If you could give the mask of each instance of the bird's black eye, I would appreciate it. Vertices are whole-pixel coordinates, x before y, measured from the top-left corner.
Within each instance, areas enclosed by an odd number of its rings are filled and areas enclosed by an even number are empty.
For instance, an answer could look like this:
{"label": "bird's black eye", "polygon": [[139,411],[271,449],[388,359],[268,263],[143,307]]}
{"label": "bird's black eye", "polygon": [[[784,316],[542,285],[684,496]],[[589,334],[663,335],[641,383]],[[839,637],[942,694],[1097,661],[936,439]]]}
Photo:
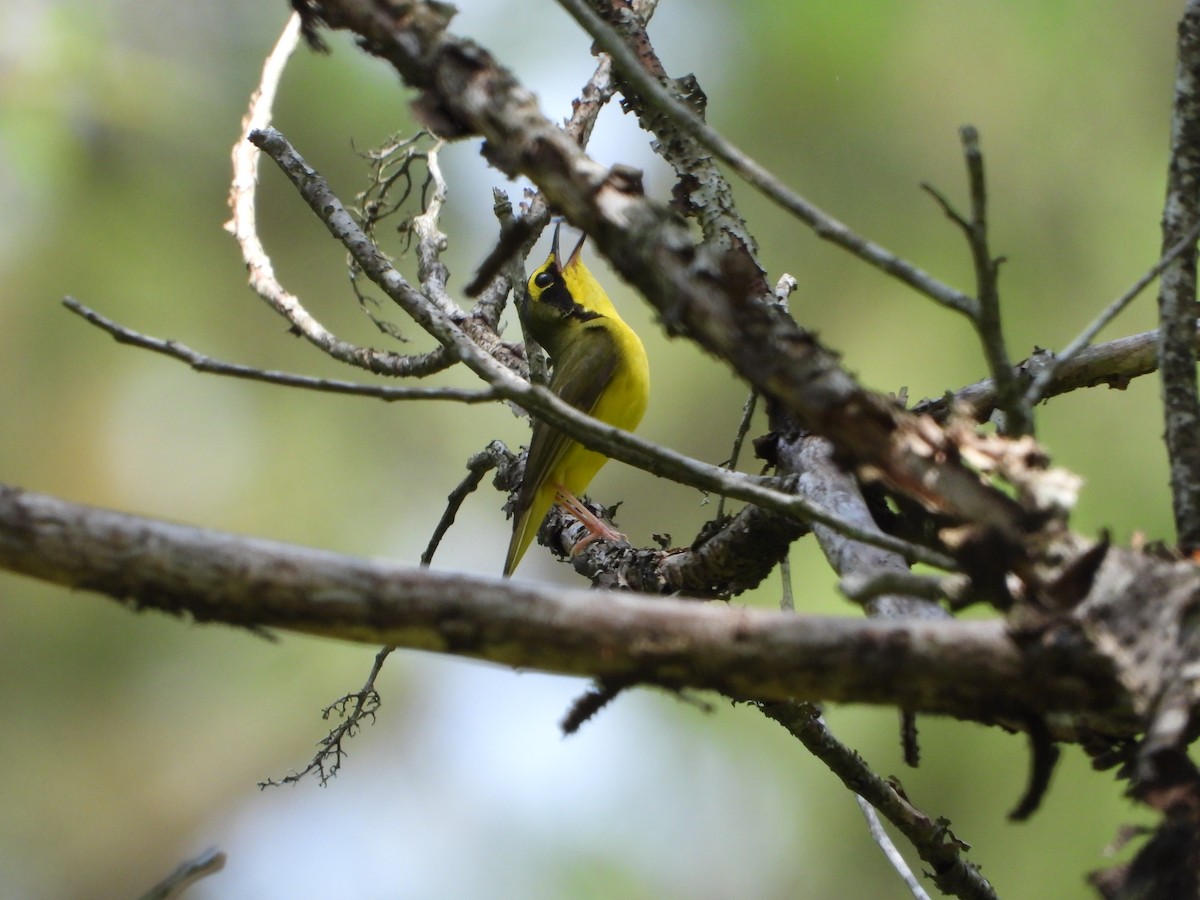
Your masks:
{"label": "bird's black eye", "polygon": [[535,286],[543,290],[554,284],[555,280],[552,274],[546,270],[536,275],[534,281]]}

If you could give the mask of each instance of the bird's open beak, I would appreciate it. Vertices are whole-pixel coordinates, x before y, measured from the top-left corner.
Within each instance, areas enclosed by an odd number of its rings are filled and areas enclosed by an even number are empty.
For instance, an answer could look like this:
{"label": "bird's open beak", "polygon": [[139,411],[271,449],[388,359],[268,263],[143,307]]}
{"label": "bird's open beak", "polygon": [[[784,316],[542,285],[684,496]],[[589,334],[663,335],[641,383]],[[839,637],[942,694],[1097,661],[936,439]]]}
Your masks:
{"label": "bird's open beak", "polygon": [[551,252],[559,271],[569,268],[577,262],[583,246],[586,240],[586,233],[582,234],[577,244],[567,259],[564,263],[560,254],[559,241],[561,222],[556,222],[552,242]]}
{"label": "bird's open beak", "polygon": [[567,261],[567,262],[564,268],[568,268],[574,265],[578,260],[582,249],[587,237],[586,233],[583,233]]}

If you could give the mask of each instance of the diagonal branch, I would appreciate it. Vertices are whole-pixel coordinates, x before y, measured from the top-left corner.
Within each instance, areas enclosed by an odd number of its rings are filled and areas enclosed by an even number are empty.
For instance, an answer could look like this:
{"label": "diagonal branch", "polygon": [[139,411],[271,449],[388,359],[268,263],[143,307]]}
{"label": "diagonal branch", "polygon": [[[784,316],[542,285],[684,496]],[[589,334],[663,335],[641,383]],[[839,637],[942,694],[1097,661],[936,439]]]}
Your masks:
{"label": "diagonal branch", "polygon": [[622,74],[633,64],[650,79],[650,83],[662,85],[677,103],[686,104],[689,115],[702,122],[707,99],[694,75],[671,80],[648,35],[646,19],[631,13],[621,0],[591,0],[607,27],[611,27],[619,38],[627,68],[617,75],[623,98],[623,108],[634,113],[643,131],[656,136],[650,147],[671,165],[677,174],[672,193],[674,207],[688,218],[694,218],[700,226],[703,242],[717,249],[742,246],[761,273],[763,268],[757,257],[756,242],[734,201],[732,188],[712,153],[676,120],[663,114],[653,100],[644,97],[638,86]]}
{"label": "diagonal branch", "polygon": [[1177,243],[1140,277],[1119,297],[1102,310],[1061,352],[1054,354],[1044,368],[1037,372],[1026,393],[1026,402],[1032,406],[1045,397],[1048,389],[1062,368],[1071,362],[1074,357],[1089,347],[1097,334],[1129,305],[1156,278],[1183,253],[1193,248],[1200,235],[1200,220],[1198,220],[1185,237]]}
{"label": "diagonal branch", "polygon": [[[809,226],[818,236],[839,246],[883,272],[899,280],[946,307],[969,314],[974,310],[975,300],[953,289],[877,244],[858,235],[844,224],[789,188],[767,170],[692,112],[643,67],[636,56],[615,31],[582,0],[558,0],[561,4],[612,58],[621,76],[636,88],[644,102],[653,104],[656,110],[668,116],[684,131],[711,151],[715,157],[725,163],[765,196]],[[334,4],[320,4],[326,8]]]}
{"label": "diagonal branch", "polygon": [[969,849],[949,830],[949,822],[943,819],[932,820],[905,797],[897,782],[878,776],[863,763],[861,757],[834,737],[816,708],[809,704],[783,703],[760,703],[763,713],[781,725],[797,738],[856,794],[886,817],[913,845],[923,860],[933,867],[932,878],[941,890],[956,896],[981,900],[995,899],[995,892],[976,867],[964,858],[963,851]]}

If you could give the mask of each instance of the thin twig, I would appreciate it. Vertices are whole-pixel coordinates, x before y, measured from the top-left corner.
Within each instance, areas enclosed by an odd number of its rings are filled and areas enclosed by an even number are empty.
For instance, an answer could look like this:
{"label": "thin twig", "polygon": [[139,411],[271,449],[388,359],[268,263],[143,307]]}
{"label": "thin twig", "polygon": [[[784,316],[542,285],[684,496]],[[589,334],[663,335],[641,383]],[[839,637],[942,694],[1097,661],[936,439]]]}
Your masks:
{"label": "thin twig", "polygon": [[1005,414],[1004,431],[1015,436],[1032,432],[1032,417],[1009,357],[1003,335],[998,284],[999,266],[1004,259],[992,257],[988,239],[987,192],[983,158],[977,130],[973,126],[965,125],[959,130],[967,170],[971,212],[969,219],[957,212],[945,196],[928,184],[922,184],[922,188],[933,197],[945,213],[964,233],[970,250],[976,279],[977,305],[971,320],[979,337],[997,392],[997,404]]}
{"label": "thin twig", "polygon": [[975,271],[979,309],[977,328],[992,377],[996,380],[1001,407],[1005,415],[1003,433],[1015,436],[1033,433],[1032,411],[1024,402],[1020,384],[1014,375],[1003,332],[998,284],[999,267],[1004,259],[992,257],[988,236],[987,191],[983,159],[977,129],[967,124],[959,130],[967,166],[972,209],[970,235],[970,243]]}
{"label": "thin twig", "polygon": [[855,799],[867,823],[869,833],[895,871],[899,874],[908,889],[917,900],[929,900],[929,895],[924,890],[899,851],[884,829],[877,812],[865,799],[856,794]]}
{"label": "thin twig", "polygon": [[1060,353],[1054,354],[1034,378],[1026,393],[1026,404],[1032,406],[1044,399],[1044,393],[1062,368],[1068,364],[1074,357],[1090,345],[1095,336],[1118,315],[1181,254],[1192,248],[1200,236],[1200,222],[1197,222],[1183,239],[1172,247],[1124,293],[1112,302],[1074,339]]}
{"label": "thin twig", "polygon": [[487,388],[473,390],[447,387],[402,387],[364,384],[334,379],[319,378],[272,370],[261,369],[222,361],[198,352],[178,342],[145,335],[117,323],[71,297],[65,297],[62,304],[68,309],[109,334],[119,343],[138,347],[184,362],[196,371],[314,391],[372,398],[389,402],[415,400],[436,400],[460,402],[470,404],[495,401],[499,396],[495,390]]}
{"label": "thin twig", "polygon": [[[743,405],[742,416],[737,429],[726,468],[732,471],[736,471],[741,450],[749,429],[757,403],[758,397],[758,391],[751,391]],[[721,496],[718,503],[716,514],[716,518],[721,519],[724,515],[726,498]]]}
{"label": "thin twig", "polygon": [[448,504],[442,515],[420,560],[421,566],[429,566],[441,541],[455,520],[458,512],[466,498],[478,487],[487,472],[513,460],[513,455],[500,441],[493,441],[482,451],[470,457],[467,463],[468,474],[454,489],[448,497]]}
{"label": "thin twig", "polygon": [[977,303],[974,299],[952,288],[877,244],[860,236],[845,225],[793,191],[696,115],[642,68],[637,58],[615,31],[582,0],[558,0],[562,5],[612,58],[622,77],[632,84],[646,101],[653,101],[654,105],[764,195],[808,225],[819,237],[830,241],[883,272],[899,280],[942,305],[968,315],[974,315]]}
{"label": "thin twig", "polygon": [[[410,137],[395,135],[385,140],[381,146],[363,153],[363,157],[370,162],[370,173],[367,187],[355,197],[365,233],[374,238],[379,225],[391,217],[399,214],[414,190],[413,165],[428,158],[422,143],[437,141],[428,131],[419,131]],[[394,229],[404,237],[402,248],[405,253],[410,248],[413,232],[410,219],[406,217]],[[425,204],[431,176],[427,170],[421,185],[421,206]],[[399,185],[399,197],[394,193]]]}

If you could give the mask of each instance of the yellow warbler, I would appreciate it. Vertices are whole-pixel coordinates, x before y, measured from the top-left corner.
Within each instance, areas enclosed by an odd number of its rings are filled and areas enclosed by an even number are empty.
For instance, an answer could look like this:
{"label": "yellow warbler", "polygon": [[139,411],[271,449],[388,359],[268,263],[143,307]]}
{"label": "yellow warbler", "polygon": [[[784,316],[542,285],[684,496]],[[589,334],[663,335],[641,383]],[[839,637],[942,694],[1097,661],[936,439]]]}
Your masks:
{"label": "yellow warbler", "polygon": [[[582,237],[564,264],[561,260],[556,226],[550,256],[529,278],[527,295],[518,306],[528,333],[546,350],[553,368],[549,388],[564,401],[599,420],[627,431],[636,428],[645,413],[649,390],[648,362],[643,345],[637,334],[623,322],[607,295],[579,258],[586,236]],[[505,576],[513,572],[555,501],[567,508],[587,526],[592,535],[580,544],[599,536],[615,539],[622,537],[595,517],[577,499],[609,457],[588,449],[542,421],[535,421],[523,481],[515,503],[514,529],[504,568]]]}

